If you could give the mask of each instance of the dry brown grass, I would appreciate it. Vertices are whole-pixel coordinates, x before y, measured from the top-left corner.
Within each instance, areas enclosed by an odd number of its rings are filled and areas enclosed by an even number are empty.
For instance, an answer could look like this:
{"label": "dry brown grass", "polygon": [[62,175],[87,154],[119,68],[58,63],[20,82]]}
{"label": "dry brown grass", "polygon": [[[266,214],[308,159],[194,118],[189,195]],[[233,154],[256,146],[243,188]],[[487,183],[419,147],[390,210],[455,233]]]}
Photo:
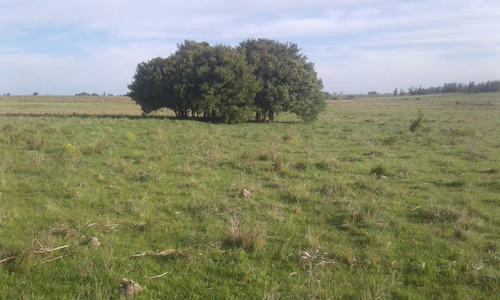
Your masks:
{"label": "dry brown grass", "polygon": [[226,241],[227,245],[233,248],[241,248],[247,251],[252,251],[259,248],[263,247],[264,240],[257,227],[247,228],[241,229],[238,219],[234,216],[230,218],[229,223],[227,237]]}

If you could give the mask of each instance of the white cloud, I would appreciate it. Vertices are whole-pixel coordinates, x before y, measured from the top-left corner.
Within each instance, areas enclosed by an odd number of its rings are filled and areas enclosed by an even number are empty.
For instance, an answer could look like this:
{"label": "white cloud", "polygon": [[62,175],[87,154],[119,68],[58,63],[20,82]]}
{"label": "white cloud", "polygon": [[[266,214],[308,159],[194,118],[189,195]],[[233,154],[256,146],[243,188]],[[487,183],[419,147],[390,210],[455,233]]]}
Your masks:
{"label": "white cloud", "polygon": [[9,92],[32,93],[33,87],[46,88],[47,93],[75,93],[83,90],[94,91],[101,89],[114,93],[124,93],[133,75],[136,64],[156,56],[167,56],[175,50],[175,44],[187,39],[202,40],[217,43],[235,44],[249,37],[265,37],[298,43],[310,60],[314,62],[327,90],[350,92],[365,92],[370,89],[387,91],[397,86],[418,85],[437,85],[447,81],[500,79],[500,74],[495,67],[500,57],[500,2],[493,0],[477,1],[455,0],[421,1],[369,0],[304,1],[300,0],[262,0],[237,2],[225,0],[188,0],[171,2],[155,0],[136,1],[128,0],[101,0],[49,1],[4,0],[0,14],[0,93]]}

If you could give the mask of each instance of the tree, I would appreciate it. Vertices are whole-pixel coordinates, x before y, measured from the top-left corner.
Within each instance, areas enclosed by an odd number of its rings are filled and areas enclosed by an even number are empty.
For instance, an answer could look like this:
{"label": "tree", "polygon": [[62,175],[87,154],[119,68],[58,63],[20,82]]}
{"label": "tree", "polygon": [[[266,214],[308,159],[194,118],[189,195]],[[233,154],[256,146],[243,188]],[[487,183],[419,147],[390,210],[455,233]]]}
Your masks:
{"label": "tree", "polygon": [[316,72],[314,70],[314,64],[310,63],[306,63],[301,66],[299,66],[291,79],[291,87],[292,85],[290,96],[291,101],[289,105],[290,111],[294,113],[303,120],[308,121],[312,121],[316,119],[321,111],[323,111],[326,105],[326,99],[322,92],[323,88],[323,84],[321,80],[317,78]]}
{"label": "tree", "polygon": [[167,59],[157,57],[149,61],[138,64],[133,82],[127,87],[131,90],[128,94],[141,108],[144,114],[150,113],[165,107],[168,108],[173,108],[167,104],[166,100],[168,96],[168,93],[165,88],[164,84],[164,80],[166,76]]}
{"label": "tree", "polygon": [[200,94],[197,98],[196,109],[203,113],[204,117],[212,121],[221,121],[227,123],[238,123],[248,121],[255,112],[253,101],[258,87],[256,79],[242,54],[231,47],[223,45],[217,45],[211,48],[204,58],[203,63],[197,66],[195,82],[199,82],[200,88]]}
{"label": "tree", "polygon": [[254,68],[254,73],[258,80],[259,88],[254,101],[257,108],[256,120],[265,121],[274,121],[274,115],[282,111],[289,111],[295,113],[300,117],[308,120],[315,119],[326,105],[325,95],[321,93],[323,87],[321,82],[318,78],[312,63],[307,62],[307,57],[301,54],[296,44],[286,44],[267,39],[249,39],[239,44],[239,49],[246,55],[248,63]]}
{"label": "tree", "polygon": [[166,95],[167,95],[169,106],[175,112],[177,117],[186,118],[190,115],[195,116],[201,112],[201,104],[203,100],[201,91],[204,72],[208,67],[207,65],[212,54],[212,48],[208,43],[204,42],[199,43],[194,41],[187,40],[182,44],[178,45],[176,53],[170,56],[167,71],[168,75],[165,82],[167,89]]}
{"label": "tree", "polygon": [[222,121],[228,123],[246,122],[254,112],[252,105],[257,88],[255,77],[242,54],[229,46],[219,45],[213,47],[205,42],[200,43],[187,40],[182,44],[178,45],[177,51],[166,59],[157,58],[138,65],[133,83],[129,85],[130,92],[129,96],[141,106],[142,111],[146,114],[162,108],[171,109],[180,118],[203,115],[205,119],[212,121]]}
{"label": "tree", "polygon": [[322,83],[318,78],[312,63],[308,62],[306,57],[300,54],[296,44],[282,44],[272,40],[246,40],[236,48],[224,45],[211,46],[205,42],[185,41],[177,47],[177,51],[167,58],[157,58],[138,64],[133,81],[129,86],[130,91],[128,95],[140,106],[144,115],[165,107],[175,112],[176,117],[182,118],[203,116],[206,120],[216,122],[235,123],[247,121],[252,115],[257,115],[257,119],[273,121],[275,114],[285,110],[291,112],[305,120],[314,120],[324,108],[326,104]]}
{"label": "tree", "polygon": [[476,86],[475,82],[474,81],[470,81],[468,85],[468,86],[467,90],[469,94],[473,94],[475,92]]}

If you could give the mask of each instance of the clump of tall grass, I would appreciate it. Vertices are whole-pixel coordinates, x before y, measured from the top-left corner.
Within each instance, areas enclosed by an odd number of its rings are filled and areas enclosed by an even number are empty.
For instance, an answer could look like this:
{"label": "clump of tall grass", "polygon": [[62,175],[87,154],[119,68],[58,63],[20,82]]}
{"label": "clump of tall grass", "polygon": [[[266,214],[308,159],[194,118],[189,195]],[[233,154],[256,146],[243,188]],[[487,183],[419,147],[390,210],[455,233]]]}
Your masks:
{"label": "clump of tall grass", "polygon": [[71,156],[75,156],[78,155],[79,151],[79,149],[74,145],[70,143],[66,143],[68,144],[64,144],[62,148],[65,153]]}
{"label": "clump of tall grass", "polygon": [[38,137],[32,136],[25,139],[26,145],[28,149],[28,150],[35,151],[41,151],[43,147],[45,144],[45,139],[42,137],[36,138]]}
{"label": "clump of tall grass", "polygon": [[320,193],[327,196],[335,196],[333,195],[339,196],[343,196],[348,190],[348,185],[344,180],[340,179],[338,180],[332,181],[328,184],[324,184],[320,189]]}
{"label": "clump of tall grass", "polygon": [[422,109],[420,107],[418,110],[418,115],[417,119],[412,122],[409,128],[409,129],[411,132],[415,132],[418,129],[423,125],[424,118],[424,114]]}
{"label": "clump of tall grass", "polygon": [[418,223],[428,223],[432,224],[437,223],[457,223],[461,221],[465,217],[464,213],[453,208],[449,207],[429,207],[427,208],[420,208],[412,210],[407,217],[411,222]]}
{"label": "clump of tall grass", "polygon": [[382,142],[385,145],[394,145],[398,143],[399,141],[399,136],[393,135],[394,136],[390,136],[383,139]]}
{"label": "clump of tall grass", "polygon": [[294,135],[290,134],[285,134],[283,137],[283,141],[286,143],[290,143],[292,144],[296,142],[298,138]]}
{"label": "clump of tall grass", "polygon": [[328,171],[332,169],[332,163],[330,162],[325,161],[321,161],[315,164],[316,169],[320,170],[321,171]]}
{"label": "clump of tall grass", "polygon": [[295,165],[295,169],[301,172],[306,171],[308,168],[308,164],[305,162],[297,162]]}
{"label": "clump of tall grass", "polygon": [[258,231],[258,227],[253,227],[250,229],[241,228],[238,220],[236,216],[232,216],[229,221],[229,224],[227,234],[226,243],[229,247],[236,248],[241,248],[247,251],[252,251],[262,247],[264,240]]}
{"label": "clump of tall grass", "polygon": [[14,131],[16,127],[15,126],[15,125],[11,123],[9,123],[5,124],[2,128],[2,131],[6,133],[10,133]]}
{"label": "clump of tall grass", "polygon": [[288,165],[284,157],[280,155],[275,155],[273,158],[273,167],[276,172],[282,172],[286,170],[288,166]]}
{"label": "clump of tall grass", "polygon": [[85,147],[83,148],[82,153],[86,155],[99,154],[103,153],[107,146],[105,142],[101,140],[98,140],[100,141],[90,143]]}
{"label": "clump of tall grass", "polygon": [[377,165],[371,168],[369,174],[372,175],[376,175],[379,177],[383,176],[387,176],[389,173],[387,169],[384,165],[380,164]]}

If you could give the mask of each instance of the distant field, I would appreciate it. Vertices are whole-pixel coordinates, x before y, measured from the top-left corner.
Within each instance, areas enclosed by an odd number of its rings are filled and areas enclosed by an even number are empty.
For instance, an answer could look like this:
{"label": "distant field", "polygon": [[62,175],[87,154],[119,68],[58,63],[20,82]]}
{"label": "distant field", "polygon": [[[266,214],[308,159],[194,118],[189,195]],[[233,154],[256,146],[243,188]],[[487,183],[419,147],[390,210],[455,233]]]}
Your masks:
{"label": "distant field", "polygon": [[[138,282],[144,290],[136,299],[361,299],[496,299],[500,297],[500,94],[401,97],[385,96],[358,97],[351,101],[332,101],[317,122],[305,123],[288,114],[279,115],[275,123],[226,125],[173,119],[168,111],[143,117],[139,108],[127,97],[0,96],[0,293],[2,299],[64,298],[69,299],[120,299],[120,280],[124,277]],[[248,199],[240,195],[245,188],[252,194]],[[93,245],[89,237],[97,238],[101,245]]]}
{"label": "distant field", "polygon": [[140,114],[141,110],[129,97],[79,96],[0,96],[0,114],[27,114],[38,115],[42,114],[61,115],[83,114],[96,115],[110,115],[131,114],[135,115]]}

